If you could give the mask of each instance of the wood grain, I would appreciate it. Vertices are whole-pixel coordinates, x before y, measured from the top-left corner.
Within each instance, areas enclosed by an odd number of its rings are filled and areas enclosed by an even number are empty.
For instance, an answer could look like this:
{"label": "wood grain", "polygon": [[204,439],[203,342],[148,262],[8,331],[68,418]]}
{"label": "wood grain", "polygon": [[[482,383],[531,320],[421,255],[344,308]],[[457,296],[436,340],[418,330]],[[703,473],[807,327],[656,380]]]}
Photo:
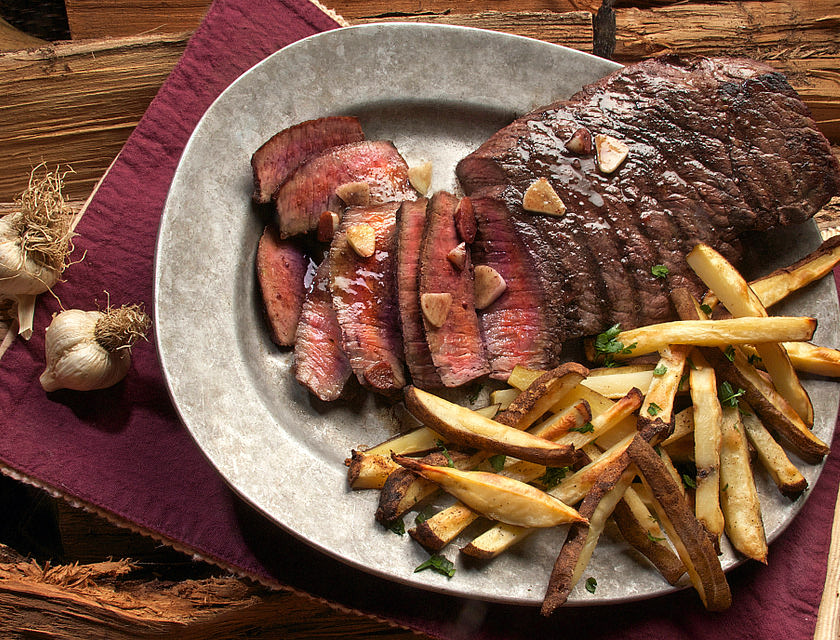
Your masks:
{"label": "wood grain", "polygon": [[0,82],[4,96],[0,104],[0,146],[3,150],[4,164],[0,177],[0,200],[11,202],[25,187],[31,167],[43,161],[51,165],[71,165],[75,172],[67,177],[67,196],[85,197],[126,140],[183,51],[187,40],[187,34],[135,37],[53,45],[39,49],[0,54]]}
{"label": "wood grain", "polygon": [[212,0],[150,0],[140,3],[136,0],[110,0],[106,2],[99,0],[65,0],[68,21],[72,38],[76,40],[81,39],[126,36],[156,33],[175,33],[194,30],[202,20]]}

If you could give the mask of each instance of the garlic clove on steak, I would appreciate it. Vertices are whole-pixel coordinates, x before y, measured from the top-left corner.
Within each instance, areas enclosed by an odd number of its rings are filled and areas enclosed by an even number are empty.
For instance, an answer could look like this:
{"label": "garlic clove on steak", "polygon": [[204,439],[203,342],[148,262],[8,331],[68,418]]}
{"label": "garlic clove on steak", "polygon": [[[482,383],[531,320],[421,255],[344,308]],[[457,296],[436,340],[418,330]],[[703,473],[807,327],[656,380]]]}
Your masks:
{"label": "garlic clove on steak", "polygon": [[485,309],[502,295],[507,287],[506,281],[496,270],[489,266],[485,265],[477,265],[474,271],[475,281],[474,296],[476,309]]}
{"label": "garlic clove on steak", "polygon": [[598,133],[595,137],[595,147],[597,154],[597,160],[600,171],[606,174],[614,172],[624,161],[627,157],[629,152],[629,148],[626,144],[611,136]]}
{"label": "garlic clove on steak", "polygon": [[330,242],[335,234],[337,230],[340,220],[339,215],[335,212],[326,210],[320,215],[317,230],[317,239],[322,242]]}
{"label": "garlic clove on steak", "polygon": [[522,205],[525,210],[537,213],[541,213],[558,216],[565,214],[567,208],[546,178],[540,178],[529,186],[524,195]]}
{"label": "garlic clove on steak", "polygon": [[434,327],[438,328],[442,326],[445,322],[452,304],[452,295],[449,293],[425,293],[421,295],[421,309],[426,320]]}
{"label": "garlic clove on steak", "polygon": [[447,259],[459,270],[463,270],[466,263],[467,252],[466,250],[466,242],[461,242],[447,254]]}
{"label": "garlic clove on steak", "polygon": [[370,187],[368,183],[361,181],[356,182],[350,182],[339,185],[335,190],[336,195],[348,206],[364,206],[370,204]]}
{"label": "garlic clove on steak", "polygon": [[432,163],[427,161],[419,165],[408,168],[408,179],[413,188],[421,195],[425,196],[428,192],[431,185],[432,173]]}
{"label": "garlic clove on steak", "polygon": [[592,137],[588,129],[581,127],[575,131],[565,144],[565,148],[571,152],[580,155],[591,155],[593,151]]}
{"label": "garlic clove on steak", "polygon": [[360,223],[348,226],[346,233],[348,243],[355,253],[361,257],[366,258],[370,257],[374,254],[376,247],[376,239],[374,227],[366,223]]}

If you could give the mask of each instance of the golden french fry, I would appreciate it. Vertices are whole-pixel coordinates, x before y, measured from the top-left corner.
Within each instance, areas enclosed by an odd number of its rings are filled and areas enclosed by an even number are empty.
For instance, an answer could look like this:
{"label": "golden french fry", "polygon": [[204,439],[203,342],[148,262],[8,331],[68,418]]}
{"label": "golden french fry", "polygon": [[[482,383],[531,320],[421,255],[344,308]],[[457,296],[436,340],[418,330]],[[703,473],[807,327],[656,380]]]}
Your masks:
{"label": "golden french fry", "polygon": [[749,452],[739,409],[735,407],[723,407],[722,442],[720,457],[720,485],[721,505],[725,518],[725,529],[727,537],[736,549],[750,558],[766,563],[767,546],[759,502],[749,461]]}
{"label": "golden french fry", "polygon": [[675,419],[675,425],[672,434],[662,442],[662,446],[668,446],[673,443],[692,433],[694,429],[694,413],[692,407],[687,407],[676,414]]}
{"label": "golden french fry", "polygon": [[496,421],[520,430],[526,429],[564,398],[588,373],[588,369],[576,363],[566,363],[540,376],[515,398],[508,408],[496,416]]}
{"label": "golden french fry", "polygon": [[781,492],[791,498],[797,498],[808,486],[807,480],[790,460],[784,450],[767,430],[753,411],[747,406],[748,412],[741,417],[748,438],[756,451],[761,464],[768,472]]}
{"label": "golden french fry", "polygon": [[501,411],[505,410],[521,392],[515,388],[507,388],[505,389],[495,390],[490,393],[490,402],[499,405]]}
{"label": "golden french fry", "polygon": [[363,450],[363,453],[370,455],[378,455],[390,458],[391,451],[401,454],[410,454],[421,453],[434,450],[437,446],[442,437],[427,427],[420,427],[404,434],[401,434],[384,441],[377,445]]}
{"label": "golden french fry", "polygon": [[662,372],[653,378],[640,410],[637,425],[638,430],[644,433],[649,431],[651,435],[645,438],[656,444],[667,438],[672,432],[674,428],[674,400],[679,388],[689,349],[686,345],[670,345],[659,349],[660,357],[656,370]]}
{"label": "golden french fry", "polygon": [[507,381],[509,385],[523,391],[527,389],[529,385],[542,375],[544,371],[530,369],[521,365],[515,365]]}
{"label": "golden french fry", "polygon": [[[828,377],[840,377],[840,351],[836,349],[820,346],[807,342],[785,342],[783,345],[795,370],[799,372]],[[762,366],[760,357],[755,349],[748,345],[741,347],[750,359],[757,362],[758,366]]]}
{"label": "golden french fry", "polygon": [[400,467],[389,457],[376,454],[371,455],[363,451],[352,450],[350,459],[346,461],[348,468],[348,481],[351,488],[356,489],[381,489],[390,474]]}
{"label": "golden french fry", "polygon": [[589,376],[583,380],[581,384],[611,399],[617,399],[623,397],[633,388],[639,389],[643,394],[647,393],[649,387],[654,376],[654,365],[627,365],[600,369],[590,371]]}
{"label": "golden french fry", "polygon": [[479,471],[465,471],[425,464],[403,456],[394,456],[395,461],[411,471],[435,483],[473,510],[491,519],[517,526],[545,528],[567,523],[587,521],[576,510],[544,492],[529,485],[498,474]]}
{"label": "golden french fry", "polygon": [[[768,317],[767,311],[761,301],[737,270],[719,253],[707,245],[698,243],[687,256],[686,260],[692,269],[718,298],[730,313],[736,317]],[[807,393],[801,384],[795,372],[785,349],[776,341],[771,342],[758,340],[754,337],[752,341],[776,387],[780,393],[793,407],[807,425],[813,425],[813,408]]]}

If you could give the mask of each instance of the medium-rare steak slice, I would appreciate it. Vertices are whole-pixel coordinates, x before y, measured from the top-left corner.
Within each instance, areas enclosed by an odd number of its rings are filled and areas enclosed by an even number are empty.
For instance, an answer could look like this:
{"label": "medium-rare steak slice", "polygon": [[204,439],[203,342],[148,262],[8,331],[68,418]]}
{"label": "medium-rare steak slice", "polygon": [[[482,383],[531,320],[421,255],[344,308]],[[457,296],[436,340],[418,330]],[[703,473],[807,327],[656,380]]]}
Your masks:
{"label": "medium-rare steak slice", "polygon": [[313,156],[333,147],[363,140],[364,136],[361,126],[357,118],[348,116],[335,116],[306,121],[280,131],[263,144],[253,155],[251,161],[254,185],[253,200],[258,203],[269,203],[278,186],[283,182],[296,170],[298,166]]}
{"label": "medium-rare steak slice", "polygon": [[323,401],[337,400],[352,372],[349,360],[341,348],[342,338],[333,304],[329,284],[330,267],[327,255],[316,270],[313,281],[304,301],[297,330],[294,354],[295,375],[297,380]]}
{"label": "medium-rare steak slice", "polygon": [[459,199],[449,193],[441,191],[433,195],[428,204],[420,258],[420,274],[419,289],[421,306],[426,295],[445,294],[451,296],[444,316],[436,324],[424,313],[423,319],[428,347],[442,383],[448,387],[456,387],[487,374],[490,370],[475,308],[473,271],[469,253],[465,253],[463,267],[458,267],[446,257],[461,241],[456,228],[455,213]]}
{"label": "medium-rare steak slice", "polygon": [[392,143],[387,141],[363,141],[332,148],[314,157],[299,167],[276,191],[275,200],[278,224],[282,238],[307,232],[316,228],[321,214],[326,210],[340,212],[344,204],[336,193],[336,188],[348,183],[368,183],[371,204],[415,199],[417,195],[408,182],[408,166]]}
{"label": "medium-rare steak slice", "polygon": [[[330,285],[334,306],[341,330],[343,348],[358,379],[365,386],[386,395],[399,391],[406,383],[403,367],[403,348],[400,330],[395,274],[396,258],[396,212],[401,203],[391,202],[383,204],[348,208],[330,247]],[[350,243],[357,225],[368,225],[375,234],[375,249],[369,257],[360,256]]]}
{"label": "medium-rare steak slice", "polygon": [[274,226],[269,224],[264,231],[258,244],[256,259],[256,269],[264,306],[264,310],[272,341],[281,346],[290,346],[294,345],[297,326],[306,292],[305,281],[309,265],[309,259],[300,245],[291,241],[281,240]]}
{"label": "medium-rare steak slice", "polygon": [[397,212],[397,247],[396,280],[405,358],[414,385],[424,389],[438,388],[443,384],[433,362],[427,341],[420,308],[419,287],[421,245],[426,221],[427,198],[421,198],[415,201],[404,201]]}
{"label": "medium-rare steak slice", "polygon": [[[597,333],[616,321],[628,328],[674,317],[667,293],[674,286],[688,286],[698,295],[703,289],[683,258],[697,242],[706,242],[737,262],[741,233],[806,220],[840,190],[840,172],[828,144],[783,76],[765,65],[753,61],[716,58],[681,59],[667,55],[629,66],[587,87],[568,100],[540,108],[512,122],[457,165],[457,174],[468,195],[498,185],[512,226],[532,257],[553,321],[561,325],[559,340]],[[630,148],[626,158],[612,174],[600,170],[597,156],[566,150],[565,143],[580,129],[614,138]],[[523,193],[538,178],[546,178],[567,207],[566,215],[557,217],[527,212],[521,207]],[[659,264],[668,268],[666,277],[657,277],[651,269]],[[593,310],[600,301],[603,313]]]}

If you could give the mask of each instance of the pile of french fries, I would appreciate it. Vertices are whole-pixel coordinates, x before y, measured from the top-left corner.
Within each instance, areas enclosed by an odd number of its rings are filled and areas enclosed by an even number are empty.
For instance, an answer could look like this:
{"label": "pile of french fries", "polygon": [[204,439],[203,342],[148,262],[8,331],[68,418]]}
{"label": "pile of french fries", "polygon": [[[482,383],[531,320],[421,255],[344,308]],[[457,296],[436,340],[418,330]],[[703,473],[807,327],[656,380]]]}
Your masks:
{"label": "pile of french fries", "polygon": [[398,523],[443,489],[458,501],[428,516],[409,531],[412,538],[436,555],[480,518],[487,522],[485,531],[460,548],[460,553],[483,560],[495,558],[539,529],[561,525],[569,528],[549,579],[541,612],[548,616],[563,604],[579,581],[608,521],[612,518],[624,539],[644,556],[669,584],[677,584],[685,574],[709,611],[729,608],[732,597],[718,556],[723,535],[742,556],[766,563],[767,545],[754,475],[761,466],[785,496],[795,500],[807,487],[806,480],[787,455],[791,451],[807,464],[818,464],[830,450],[812,431],[813,409],[798,373],[840,377],[840,351],[810,344],[817,322],[807,317],[770,317],[765,309],[826,274],[840,261],[840,239],[832,239],[801,261],[749,284],[724,258],[706,245],[697,245],[685,259],[710,290],[701,302],[685,290],[674,290],[671,298],[681,320],[625,331],[616,327],[586,345],[594,369],[570,362],[546,372],[515,367],[505,388],[490,393],[490,406],[475,411],[411,386],[405,390],[405,406],[424,426],[363,450],[353,451],[347,462],[351,488],[380,490],[376,519],[387,527]]}

